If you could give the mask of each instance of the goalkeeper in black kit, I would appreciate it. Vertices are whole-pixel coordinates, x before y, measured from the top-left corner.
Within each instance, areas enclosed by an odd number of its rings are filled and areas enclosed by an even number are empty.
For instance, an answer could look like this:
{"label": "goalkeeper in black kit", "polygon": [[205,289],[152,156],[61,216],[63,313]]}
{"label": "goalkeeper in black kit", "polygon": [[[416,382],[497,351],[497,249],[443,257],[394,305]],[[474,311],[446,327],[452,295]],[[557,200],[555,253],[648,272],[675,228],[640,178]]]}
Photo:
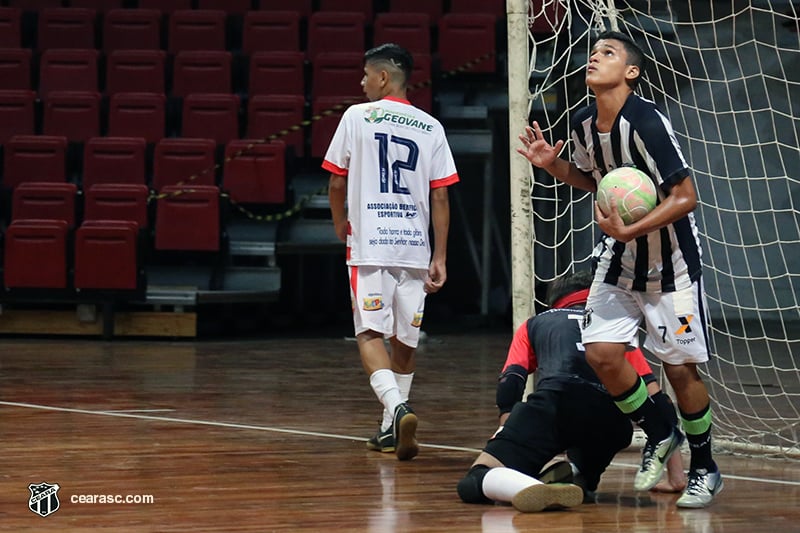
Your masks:
{"label": "goalkeeper in black kit", "polygon": [[[630,445],[633,429],[630,420],[619,410],[586,361],[581,341],[580,326],[592,276],[587,271],[563,276],[552,283],[548,291],[549,310],[530,318],[514,335],[497,388],[497,404],[500,410],[500,427],[458,485],[459,496],[466,503],[511,502],[518,511],[534,512],[549,508],[570,507],[585,501],[593,501],[601,476],[616,454]],[[625,355],[646,383],[653,401],[676,422],[678,417],[668,396],[661,391],[649,366],[638,348]],[[683,490],[686,484],[680,454],[674,454],[670,460],[667,479],[652,490],[675,492]],[[521,402],[528,375],[535,372],[535,393]],[[556,456],[566,452],[569,461],[556,461],[543,470]]]}

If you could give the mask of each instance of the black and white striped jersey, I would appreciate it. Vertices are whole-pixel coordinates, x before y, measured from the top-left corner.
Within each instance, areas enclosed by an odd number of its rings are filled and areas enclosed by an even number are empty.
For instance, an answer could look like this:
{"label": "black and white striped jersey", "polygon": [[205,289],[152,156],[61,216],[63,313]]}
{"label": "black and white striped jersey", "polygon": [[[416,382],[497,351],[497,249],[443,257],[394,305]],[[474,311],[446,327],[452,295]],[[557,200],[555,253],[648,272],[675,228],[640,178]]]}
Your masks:
{"label": "black and white striped jersey", "polygon": [[[596,129],[597,109],[595,103],[577,112],[572,118],[571,131],[574,148],[572,156],[574,164],[581,170],[592,175],[598,183],[606,173],[621,166],[634,166],[648,174],[655,182],[660,201],[670,194],[671,187],[691,174],[669,120],[653,102],[632,93],[621,110],[610,132],[602,133]],[[595,257],[598,261],[597,279],[632,290],[652,292],[668,292],[685,289],[701,277],[701,247],[694,217],[691,213],[672,224],[625,244],[603,234],[595,250]]]}

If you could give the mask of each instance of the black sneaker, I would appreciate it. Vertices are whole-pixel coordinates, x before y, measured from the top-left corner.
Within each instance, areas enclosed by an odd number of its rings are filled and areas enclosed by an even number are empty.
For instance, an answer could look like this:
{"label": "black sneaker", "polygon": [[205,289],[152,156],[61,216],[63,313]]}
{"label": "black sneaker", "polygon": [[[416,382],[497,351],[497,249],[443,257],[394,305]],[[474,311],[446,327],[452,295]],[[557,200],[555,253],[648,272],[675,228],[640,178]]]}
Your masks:
{"label": "black sneaker", "polygon": [[395,452],[395,442],[392,428],[391,426],[385,431],[380,430],[366,442],[366,448],[369,450],[385,453]]}
{"label": "black sneaker", "polygon": [[418,422],[418,418],[407,403],[402,403],[395,410],[393,421],[393,438],[395,446],[395,454],[399,460],[410,460],[418,454],[419,449],[416,437],[416,430]]}

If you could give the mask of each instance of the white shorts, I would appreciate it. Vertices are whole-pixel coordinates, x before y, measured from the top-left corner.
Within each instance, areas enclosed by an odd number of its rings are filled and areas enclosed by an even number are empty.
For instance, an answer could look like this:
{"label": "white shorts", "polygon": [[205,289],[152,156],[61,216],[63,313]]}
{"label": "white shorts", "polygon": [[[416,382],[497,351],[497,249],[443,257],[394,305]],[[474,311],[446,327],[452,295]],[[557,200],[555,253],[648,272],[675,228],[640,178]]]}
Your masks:
{"label": "white shorts", "polygon": [[424,283],[428,273],[426,269],[412,269],[396,267],[350,266],[350,289],[354,323],[356,335],[371,330],[384,334],[386,338],[396,336],[398,340],[409,347],[416,348],[418,344],[425,303]]}
{"label": "white shorts", "polygon": [[708,361],[707,321],[701,280],[685,290],[673,292],[652,293],[632,291],[599,281],[594,281],[587,302],[582,334],[582,343],[604,342],[625,343],[636,346],[639,326],[644,322],[646,335],[643,347],[668,364],[701,363]]}

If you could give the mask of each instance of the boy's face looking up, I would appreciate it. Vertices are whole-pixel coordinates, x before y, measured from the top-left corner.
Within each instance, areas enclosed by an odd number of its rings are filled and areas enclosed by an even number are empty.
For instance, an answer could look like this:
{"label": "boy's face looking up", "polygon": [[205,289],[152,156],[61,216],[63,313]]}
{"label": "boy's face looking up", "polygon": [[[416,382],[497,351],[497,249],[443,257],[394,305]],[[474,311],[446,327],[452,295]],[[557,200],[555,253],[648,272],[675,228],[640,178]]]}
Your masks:
{"label": "boy's face looking up", "polygon": [[587,86],[595,92],[604,89],[610,89],[623,84],[628,85],[640,75],[640,68],[635,65],[628,64],[628,55],[623,43],[615,39],[599,39],[593,47],[590,53],[585,80]]}

